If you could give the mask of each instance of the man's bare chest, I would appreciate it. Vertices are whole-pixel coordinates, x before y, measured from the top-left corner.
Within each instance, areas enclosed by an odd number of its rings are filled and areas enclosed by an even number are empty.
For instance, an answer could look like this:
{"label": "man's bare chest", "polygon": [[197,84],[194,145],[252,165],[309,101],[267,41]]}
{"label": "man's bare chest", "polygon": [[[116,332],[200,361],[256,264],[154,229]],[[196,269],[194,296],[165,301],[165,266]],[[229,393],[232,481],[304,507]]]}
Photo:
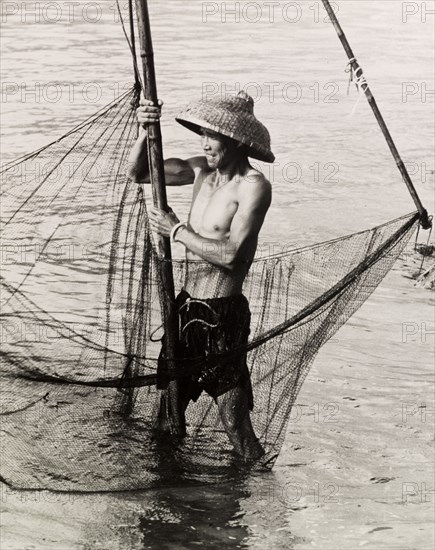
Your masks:
{"label": "man's bare chest", "polygon": [[218,234],[220,235],[229,231],[232,220],[237,210],[238,206],[237,183],[231,181],[217,185],[213,182],[204,181],[193,200],[190,213],[190,224],[194,230],[205,235]]}

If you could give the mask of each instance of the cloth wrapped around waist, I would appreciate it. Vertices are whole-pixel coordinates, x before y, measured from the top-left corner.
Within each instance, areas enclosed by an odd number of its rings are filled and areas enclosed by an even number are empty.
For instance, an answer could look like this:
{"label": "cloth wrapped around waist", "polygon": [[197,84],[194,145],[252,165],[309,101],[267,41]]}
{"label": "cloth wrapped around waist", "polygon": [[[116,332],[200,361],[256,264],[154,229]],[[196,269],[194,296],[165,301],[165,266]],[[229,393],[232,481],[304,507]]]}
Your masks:
{"label": "cloth wrapped around waist", "polygon": [[[176,299],[176,307],[178,314],[178,334],[176,360],[176,377],[180,382],[180,388],[186,399],[196,400],[204,389],[214,399],[240,384],[247,392],[252,409],[252,391],[249,372],[247,368],[245,347],[248,341],[251,315],[247,299],[243,295],[206,299],[194,299],[183,289]],[[165,359],[165,337],[163,337],[162,346],[158,367],[158,386],[161,390],[167,386],[169,379],[173,378],[168,371],[168,363]]]}

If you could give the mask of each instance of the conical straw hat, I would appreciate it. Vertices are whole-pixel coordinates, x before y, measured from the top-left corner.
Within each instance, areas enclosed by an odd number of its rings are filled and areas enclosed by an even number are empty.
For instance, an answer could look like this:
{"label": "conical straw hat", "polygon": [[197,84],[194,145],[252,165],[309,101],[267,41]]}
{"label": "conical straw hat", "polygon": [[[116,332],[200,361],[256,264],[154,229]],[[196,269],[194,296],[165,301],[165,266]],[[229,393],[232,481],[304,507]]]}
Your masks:
{"label": "conical straw hat", "polygon": [[235,97],[229,97],[222,99],[199,100],[188,105],[176,118],[179,123],[197,134],[201,134],[201,128],[211,130],[242,143],[248,148],[248,156],[263,161],[271,163],[276,159],[271,150],[271,142],[270,135],[267,129],[254,115],[254,100],[246,93],[242,91]]}

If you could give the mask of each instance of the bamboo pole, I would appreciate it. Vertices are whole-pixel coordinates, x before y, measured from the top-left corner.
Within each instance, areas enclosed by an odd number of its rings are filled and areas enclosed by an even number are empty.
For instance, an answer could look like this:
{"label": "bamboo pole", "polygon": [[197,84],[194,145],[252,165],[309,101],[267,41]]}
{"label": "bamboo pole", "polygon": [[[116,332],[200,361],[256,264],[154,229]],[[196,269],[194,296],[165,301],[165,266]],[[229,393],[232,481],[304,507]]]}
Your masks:
{"label": "bamboo pole", "polygon": [[423,229],[428,229],[433,225],[429,217],[427,211],[423,206],[412,181],[393,140],[366,80],[363,77],[363,71],[356,59],[350,45],[328,0],[322,0],[325,9],[328,14],[347,55],[353,72],[360,81],[360,85],[367,99],[389,147],[398,168],[415,204],[420,215],[420,223]]}
{"label": "bamboo pole", "polygon": [[134,19],[133,14],[133,0],[129,0],[129,25],[130,29],[131,49],[132,56],[133,62],[133,67],[135,79],[135,84],[137,89],[140,89],[140,76],[137,64],[136,46],[135,33]]}
{"label": "bamboo pole", "polygon": [[[165,332],[165,350],[166,356],[169,360],[169,365],[172,371],[175,364],[171,361],[175,359],[177,346],[177,313],[175,309],[174,283],[171,260],[171,248],[169,239],[159,235],[157,245],[159,256],[162,260],[159,264],[159,275],[163,290],[160,294],[161,307]],[[144,97],[157,105],[158,98],[154,62],[154,57],[150,24],[147,0],[136,0],[136,5],[139,35],[140,55],[142,62],[144,89]],[[164,162],[160,122],[148,126],[148,158],[154,205],[165,212],[169,212],[166,190],[164,168]],[[184,433],[184,414],[181,409],[177,382],[173,381],[169,385],[168,390],[162,394],[161,407],[157,426],[178,435]]]}

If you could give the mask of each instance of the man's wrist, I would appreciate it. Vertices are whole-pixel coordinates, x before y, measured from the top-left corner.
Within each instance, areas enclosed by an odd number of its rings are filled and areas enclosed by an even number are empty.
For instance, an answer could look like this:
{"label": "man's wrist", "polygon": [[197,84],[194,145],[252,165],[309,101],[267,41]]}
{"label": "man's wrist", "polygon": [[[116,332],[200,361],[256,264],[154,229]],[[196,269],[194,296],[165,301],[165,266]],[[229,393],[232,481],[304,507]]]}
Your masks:
{"label": "man's wrist", "polygon": [[183,239],[183,235],[185,235],[189,230],[187,224],[185,224],[177,231],[175,241],[173,242],[176,242],[184,244]]}
{"label": "man's wrist", "polygon": [[186,222],[180,222],[176,224],[175,224],[170,233],[170,240],[172,243],[177,242],[178,242],[176,238],[179,231],[183,229],[187,229],[187,225]]}

